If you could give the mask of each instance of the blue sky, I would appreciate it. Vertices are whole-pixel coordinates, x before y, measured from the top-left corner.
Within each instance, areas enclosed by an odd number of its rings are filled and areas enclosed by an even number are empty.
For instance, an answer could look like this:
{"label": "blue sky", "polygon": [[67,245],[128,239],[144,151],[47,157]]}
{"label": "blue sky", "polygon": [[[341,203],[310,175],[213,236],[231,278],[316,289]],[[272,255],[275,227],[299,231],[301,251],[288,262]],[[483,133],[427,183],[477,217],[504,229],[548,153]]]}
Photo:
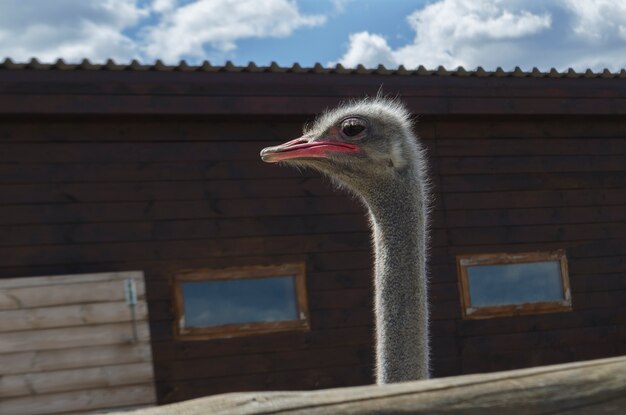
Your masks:
{"label": "blue sky", "polygon": [[360,63],[370,68],[378,65],[435,68],[440,65],[452,69],[462,65],[468,70],[481,66],[490,71],[500,66],[509,71],[515,67],[565,70],[570,67],[579,70],[608,68],[613,71],[626,67],[626,0],[428,0],[407,1],[376,0],[0,0],[0,57],[22,62],[33,57],[48,62],[61,58],[75,63],[85,58],[98,63],[110,58],[127,63],[133,59],[148,63],[159,59],[171,64],[183,59],[194,65],[206,60],[218,65],[230,60],[241,66],[251,61],[263,66],[275,61],[284,66],[297,62],[304,66],[342,64],[351,68]]}

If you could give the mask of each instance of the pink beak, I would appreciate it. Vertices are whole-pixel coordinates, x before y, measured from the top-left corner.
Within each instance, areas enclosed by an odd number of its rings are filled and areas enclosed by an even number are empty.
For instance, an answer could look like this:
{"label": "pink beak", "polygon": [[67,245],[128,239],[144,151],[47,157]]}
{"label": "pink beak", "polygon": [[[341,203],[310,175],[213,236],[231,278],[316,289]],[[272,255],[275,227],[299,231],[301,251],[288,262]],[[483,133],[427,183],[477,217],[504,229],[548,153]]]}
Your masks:
{"label": "pink beak", "polygon": [[263,162],[274,163],[289,159],[312,158],[330,158],[329,153],[355,153],[359,151],[358,147],[354,144],[325,141],[319,141],[309,142],[308,139],[301,137],[277,146],[269,147],[263,149],[260,154]]}

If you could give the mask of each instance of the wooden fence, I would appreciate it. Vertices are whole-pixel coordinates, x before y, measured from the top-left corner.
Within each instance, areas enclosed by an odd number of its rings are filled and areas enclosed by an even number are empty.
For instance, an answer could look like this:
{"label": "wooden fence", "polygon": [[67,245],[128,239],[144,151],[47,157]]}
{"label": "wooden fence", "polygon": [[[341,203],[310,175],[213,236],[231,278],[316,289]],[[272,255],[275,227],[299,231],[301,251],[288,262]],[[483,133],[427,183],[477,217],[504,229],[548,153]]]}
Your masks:
{"label": "wooden fence", "polygon": [[[143,272],[130,272],[87,274],[47,277],[17,278],[0,280],[0,415],[68,414],[75,412],[148,405],[156,402],[143,276]],[[125,283],[133,281],[136,300],[134,319],[126,298]]]}
{"label": "wooden fence", "polygon": [[132,415],[155,415],[178,414],[182,415],[223,414],[236,415],[255,414],[443,414],[485,415],[496,414],[516,415],[521,414],[564,414],[571,415],[594,414],[626,414],[626,356],[620,357],[486,374],[469,375],[380,386],[375,385],[304,392],[269,392],[224,394],[133,412]]}

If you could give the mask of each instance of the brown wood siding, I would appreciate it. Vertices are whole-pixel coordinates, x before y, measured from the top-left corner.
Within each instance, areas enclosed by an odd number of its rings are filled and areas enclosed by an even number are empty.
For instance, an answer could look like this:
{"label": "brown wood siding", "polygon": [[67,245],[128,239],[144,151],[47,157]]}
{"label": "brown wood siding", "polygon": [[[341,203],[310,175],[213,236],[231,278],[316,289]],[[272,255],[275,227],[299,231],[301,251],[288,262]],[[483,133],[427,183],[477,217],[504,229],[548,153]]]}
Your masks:
{"label": "brown wood siding", "polygon": [[[215,123],[215,130],[204,122],[181,120],[159,122],[155,120],[101,121],[28,120],[4,123],[0,165],[3,194],[0,245],[0,276],[83,272],[90,269],[107,270],[127,269],[132,264],[146,273],[157,390],[160,402],[169,402],[224,391],[264,389],[295,389],[371,383],[372,348],[369,239],[366,221],[359,205],[331,188],[318,177],[262,164],[258,158],[259,148],[299,133],[303,120],[279,125],[275,122],[250,122],[244,129],[240,123]],[[231,339],[179,342],[172,334],[172,291],[168,281],[178,269],[286,263],[296,260],[307,261],[312,332],[286,332]]]}
{"label": "brown wood siding", "polygon": [[575,119],[556,117],[552,119],[523,117],[475,119],[460,118],[437,122],[436,150],[442,210],[447,238],[444,256],[434,255],[433,267],[442,271],[432,278],[453,282],[457,279],[453,264],[453,255],[490,252],[519,252],[565,248],[569,264],[573,310],[565,313],[498,318],[482,321],[456,320],[456,370],[460,373],[482,372],[579,360],[626,353],[623,341],[626,337],[626,286],[623,281],[626,270],[626,200],[624,196],[626,184],[626,122],[622,119],[606,119],[591,117]]}
{"label": "brown wood siding", "polygon": [[382,75],[287,73],[272,72],[240,73],[225,71],[214,72],[158,71],[99,71],[53,70],[4,70],[0,82],[0,112],[7,114],[122,114],[247,116],[252,115],[286,115],[295,116],[318,113],[319,109],[334,105],[341,98],[366,94],[375,95],[382,84],[389,94],[400,93],[417,113],[430,115],[479,114],[571,114],[620,115],[626,111],[625,78],[521,78],[509,76],[390,76]]}
{"label": "brown wood siding", "polygon": [[[428,148],[436,197],[430,267],[431,283],[433,367],[435,376],[498,370],[626,354],[626,122],[622,115],[624,80],[469,78],[298,75],[298,81],[286,74],[99,73],[95,74],[5,71],[0,78],[0,277],[47,275],[139,269],[145,271],[158,399],[162,403],[229,391],[307,389],[365,384],[373,381],[371,254],[367,221],[359,203],[335,189],[316,174],[263,164],[257,156],[262,147],[299,136],[303,122],[341,97],[374,93],[382,82],[391,93],[399,89],[415,113],[421,113],[417,128]],[[247,337],[188,342],[174,340],[170,276],[180,269],[279,264],[306,261],[311,331],[274,333]],[[455,260],[457,254],[566,249],[572,292],[573,312],[462,321]]]}

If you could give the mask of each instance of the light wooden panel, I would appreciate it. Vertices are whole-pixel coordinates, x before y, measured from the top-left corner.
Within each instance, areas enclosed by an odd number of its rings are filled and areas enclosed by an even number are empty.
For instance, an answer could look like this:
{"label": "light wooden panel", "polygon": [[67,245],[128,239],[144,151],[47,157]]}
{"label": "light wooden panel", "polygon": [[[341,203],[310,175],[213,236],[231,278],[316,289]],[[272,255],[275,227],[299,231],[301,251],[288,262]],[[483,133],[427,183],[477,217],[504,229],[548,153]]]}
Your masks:
{"label": "light wooden panel", "polygon": [[[0,413],[4,415],[53,414],[151,405],[156,403],[145,290],[142,271],[7,279],[0,281]],[[133,329],[133,316],[125,298],[124,281],[129,278],[134,280],[137,292]]]}
{"label": "light wooden panel", "polygon": [[[0,332],[16,331],[58,327],[82,326],[86,324],[99,324],[131,321],[131,315],[128,305],[124,302],[108,302],[62,306],[0,311]],[[141,320],[147,319],[147,307],[144,302],[136,305],[136,319]]]}

